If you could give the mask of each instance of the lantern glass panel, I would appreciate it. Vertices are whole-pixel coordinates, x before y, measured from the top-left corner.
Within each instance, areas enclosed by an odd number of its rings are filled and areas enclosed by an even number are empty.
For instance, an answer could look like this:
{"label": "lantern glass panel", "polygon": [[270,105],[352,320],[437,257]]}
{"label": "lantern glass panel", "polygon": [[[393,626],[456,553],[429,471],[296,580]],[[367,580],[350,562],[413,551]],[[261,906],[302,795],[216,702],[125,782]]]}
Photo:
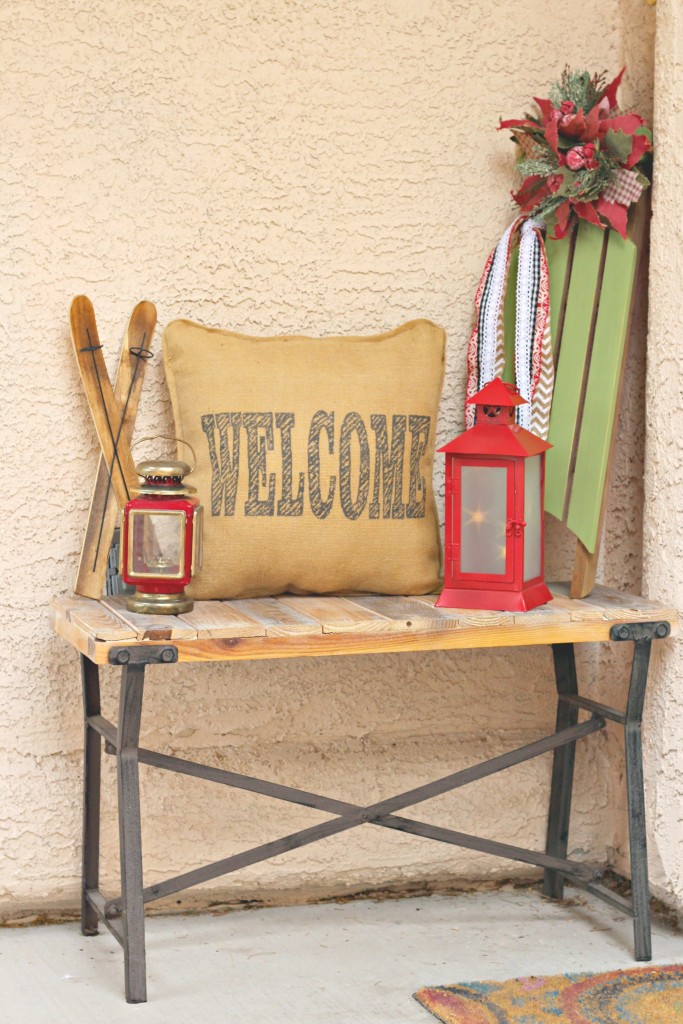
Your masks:
{"label": "lantern glass panel", "polygon": [[193,554],[192,559],[191,574],[194,575],[199,572],[202,566],[203,554],[203,507],[200,505],[194,509],[193,530]]}
{"label": "lantern glass panel", "polygon": [[524,519],[526,523],[524,534],[524,581],[539,577],[542,571],[541,562],[541,532],[542,528],[541,495],[541,456],[536,456],[526,459],[525,466]]}
{"label": "lantern glass panel", "polygon": [[185,513],[181,511],[153,512],[139,510],[129,513],[132,520],[129,571],[132,575],[178,577],[183,576],[184,566]]}
{"label": "lantern glass panel", "polygon": [[488,575],[506,575],[506,534],[507,512],[508,472],[507,467],[463,466],[461,470],[461,572]]}

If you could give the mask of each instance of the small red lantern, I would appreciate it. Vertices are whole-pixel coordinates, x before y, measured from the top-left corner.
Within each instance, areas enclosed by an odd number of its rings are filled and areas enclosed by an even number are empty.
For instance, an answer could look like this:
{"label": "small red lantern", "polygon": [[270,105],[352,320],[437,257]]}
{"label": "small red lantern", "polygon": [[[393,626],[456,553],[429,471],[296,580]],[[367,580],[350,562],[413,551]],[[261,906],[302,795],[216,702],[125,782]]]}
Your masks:
{"label": "small red lantern", "polygon": [[122,512],[120,559],[120,573],[125,583],[136,588],[135,594],[127,598],[128,610],[150,614],[178,614],[192,610],[193,601],[185,595],[184,588],[199,569],[201,562],[202,508],[193,487],[183,484],[183,479],[195,468],[184,462],[167,459],[141,462],[135,468],[144,479],[137,496],[128,502]]}
{"label": "small red lantern", "polygon": [[439,606],[516,611],[525,611],[551,600],[551,595],[544,583],[543,506],[545,451],[552,445],[515,423],[515,407],[526,402],[514,386],[496,378],[467,401],[477,406],[477,420],[474,426],[440,449],[446,456],[446,500],[445,587],[437,602]]}

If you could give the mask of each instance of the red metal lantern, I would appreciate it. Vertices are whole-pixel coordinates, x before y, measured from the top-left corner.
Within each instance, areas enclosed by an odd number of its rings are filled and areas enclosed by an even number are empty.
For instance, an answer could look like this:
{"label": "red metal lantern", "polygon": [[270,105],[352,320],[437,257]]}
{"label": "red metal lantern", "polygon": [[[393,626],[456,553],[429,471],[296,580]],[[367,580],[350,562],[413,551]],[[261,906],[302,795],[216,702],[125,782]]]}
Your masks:
{"label": "red metal lantern", "polygon": [[477,406],[477,420],[474,426],[440,449],[446,456],[445,587],[436,604],[441,606],[516,611],[528,610],[550,600],[552,596],[544,583],[543,504],[545,452],[551,445],[514,422],[514,408],[526,402],[514,387],[497,377],[467,401]]}
{"label": "red metal lantern", "polygon": [[184,588],[199,569],[201,562],[202,508],[193,488],[182,482],[194,467],[184,462],[166,459],[139,463],[135,469],[144,479],[137,496],[128,502],[122,512],[120,556],[120,573],[125,583],[136,587],[136,593],[127,598],[127,608],[135,612],[155,614],[177,614],[192,610],[193,601],[185,595]]}

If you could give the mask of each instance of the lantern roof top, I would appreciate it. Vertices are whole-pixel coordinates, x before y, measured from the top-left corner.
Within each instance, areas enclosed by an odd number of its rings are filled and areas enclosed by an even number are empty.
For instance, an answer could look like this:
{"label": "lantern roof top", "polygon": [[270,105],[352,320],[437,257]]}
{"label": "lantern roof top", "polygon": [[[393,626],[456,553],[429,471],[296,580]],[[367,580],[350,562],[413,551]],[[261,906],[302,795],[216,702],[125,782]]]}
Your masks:
{"label": "lantern roof top", "polygon": [[466,400],[466,404],[486,405],[506,407],[511,407],[526,404],[527,400],[522,397],[515,386],[503,381],[500,377],[496,377],[475,394]]}
{"label": "lantern roof top", "polygon": [[552,447],[551,444],[517,424],[478,423],[438,450],[444,453],[453,453],[491,458],[500,457],[530,457],[541,453]]}

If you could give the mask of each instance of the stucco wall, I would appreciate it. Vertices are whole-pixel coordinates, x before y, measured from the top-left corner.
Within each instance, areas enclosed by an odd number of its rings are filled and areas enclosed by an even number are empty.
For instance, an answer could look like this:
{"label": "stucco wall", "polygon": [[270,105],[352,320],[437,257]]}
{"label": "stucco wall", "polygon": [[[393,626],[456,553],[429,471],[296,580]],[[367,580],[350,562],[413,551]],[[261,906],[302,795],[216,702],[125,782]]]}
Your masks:
{"label": "stucco wall", "polygon": [[[83,291],[93,299],[112,374],[125,320],[140,297],[157,303],[160,328],[179,315],[248,332],[357,333],[388,329],[414,316],[428,316],[447,328],[450,354],[439,435],[444,441],[460,429],[466,346],[474,291],[486,255],[511,218],[513,147],[495,128],[499,115],[515,116],[568,64],[596,69],[630,66],[624,101],[651,107],[653,10],[637,0],[605,0],[596,32],[593,0],[500,0],[495,4],[426,0],[255,2],[156,3],[11,0],[0,7],[0,65],[3,144],[0,148],[3,401],[0,405],[4,476],[2,715],[0,719],[0,906],[76,903],[80,837],[80,696],[75,653],[50,634],[46,609],[50,593],[66,591],[73,579],[98,451],[68,339],[67,311],[72,296]],[[142,739],[148,745],[362,802],[396,791],[548,730],[554,721],[549,652],[519,651],[377,658],[150,671]],[[317,814],[144,771],[145,878],[155,879],[314,822]],[[299,896],[364,884],[508,875],[519,869],[504,862],[366,828],[232,876],[229,891],[251,897],[287,888]],[[640,587],[644,335],[641,316],[633,341],[601,574],[605,582]],[[543,842],[548,766],[539,761],[419,809],[427,817],[522,844]],[[579,756],[578,794],[570,842],[575,856],[601,859],[619,845],[619,748],[602,736]],[[158,341],[142,399],[141,432],[169,425]],[[549,529],[549,577],[568,575],[570,546],[557,528]],[[112,821],[104,826],[104,880],[114,884],[117,840]],[[112,765],[106,765],[107,809],[113,810]],[[111,706],[115,677],[105,672],[104,691]],[[582,652],[581,665],[590,673],[593,657]]]}
{"label": "stucco wall", "polygon": [[[683,607],[683,458],[680,439],[683,434],[683,212],[683,164],[680,145],[683,129],[683,10],[677,0],[657,0],[656,103],[657,146],[652,234],[647,389],[647,450],[645,484],[644,585],[649,592]],[[650,819],[650,857],[653,888],[666,902],[683,910],[683,697],[683,642],[678,638],[655,651],[646,735],[646,762]]]}

